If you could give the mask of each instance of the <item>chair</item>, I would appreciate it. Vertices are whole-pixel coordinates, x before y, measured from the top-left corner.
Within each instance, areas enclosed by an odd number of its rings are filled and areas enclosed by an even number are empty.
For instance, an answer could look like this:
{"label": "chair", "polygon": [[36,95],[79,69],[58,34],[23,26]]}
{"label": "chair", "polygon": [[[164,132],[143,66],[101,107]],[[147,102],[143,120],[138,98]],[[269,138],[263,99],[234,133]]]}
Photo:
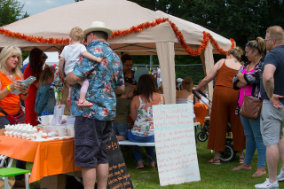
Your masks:
{"label": "chair", "polygon": [[26,189],[30,189],[29,184],[29,176],[30,170],[23,169],[12,167],[8,167],[10,168],[0,168],[0,179],[1,177],[4,181],[4,189],[11,189],[11,188],[8,183],[8,177],[13,176],[25,174],[25,185]]}

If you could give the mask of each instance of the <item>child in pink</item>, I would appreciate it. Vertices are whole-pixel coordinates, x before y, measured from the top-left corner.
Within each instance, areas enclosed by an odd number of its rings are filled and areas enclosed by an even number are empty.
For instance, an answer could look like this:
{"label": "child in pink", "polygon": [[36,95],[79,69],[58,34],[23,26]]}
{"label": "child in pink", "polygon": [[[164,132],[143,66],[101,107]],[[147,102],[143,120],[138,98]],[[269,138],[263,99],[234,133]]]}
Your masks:
{"label": "child in pink", "polygon": [[[64,47],[64,48],[60,56],[60,60],[59,67],[60,73],[63,73],[63,67],[65,62],[65,64],[64,71],[65,75],[73,71],[75,65],[78,61],[80,57],[81,56],[82,56],[91,60],[95,62],[101,62],[103,58],[97,57],[89,53],[86,48],[82,43],[84,36],[83,30],[82,29],[78,27],[73,27],[75,28],[72,28],[69,35],[71,39],[70,44]],[[79,101],[77,103],[78,106],[85,107],[89,107],[93,106],[93,104],[85,99],[86,93],[88,89],[89,85],[89,83],[88,79],[85,79],[81,84],[80,97]],[[69,86],[69,93],[67,98],[67,102],[70,103],[71,95],[71,89]]]}

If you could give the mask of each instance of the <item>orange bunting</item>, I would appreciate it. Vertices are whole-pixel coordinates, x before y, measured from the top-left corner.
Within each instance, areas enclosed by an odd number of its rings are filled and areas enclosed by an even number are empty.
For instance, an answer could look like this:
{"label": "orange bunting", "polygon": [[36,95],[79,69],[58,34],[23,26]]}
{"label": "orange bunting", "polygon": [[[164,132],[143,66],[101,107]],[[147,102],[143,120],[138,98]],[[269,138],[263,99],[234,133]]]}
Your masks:
{"label": "orange bunting", "polygon": [[[176,25],[167,18],[159,18],[152,22],[146,22],[130,28],[125,30],[120,30],[114,31],[112,35],[108,38],[111,39],[118,37],[122,37],[128,35],[132,33],[137,33],[142,31],[151,27],[154,27],[162,23],[167,22],[169,23],[175,34],[181,45],[186,51],[189,55],[193,56],[197,56],[199,55],[204,51],[208,44],[209,39],[210,40],[212,44],[219,53],[223,54],[227,54],[228,51],[235,47],[235,43],[234,39],[231,38],[230,40],[232,44],[229,50],[223,50],[218,44],[211,34],[204,31],[203,32],[203,41],[202,39],[201,44],[197,49],[193,49],[187,45],[183,35]],[[24,34],[12,32],[8,30],[1,28],[0,29],[0,34],[2,34],[9,37],[26,40],[27,41],[38,43],[44,43],[58,45],[66,45],[70,42],[69,38],[64,39],[52,38],[46,38],[42,37],[30,36]]]}
{"label": "orange bunting", "polygon": [[14,38],[21,39],[31,42],[40,43],[52,44],[57,45],[65,45],[69,44],[69,38],[64,39],[52,38],[46,38],[42,37],[30,36],[24,34],[13,32],[10,31],[2,28],[0,28],[0,34],[2,34],[8,37]]}

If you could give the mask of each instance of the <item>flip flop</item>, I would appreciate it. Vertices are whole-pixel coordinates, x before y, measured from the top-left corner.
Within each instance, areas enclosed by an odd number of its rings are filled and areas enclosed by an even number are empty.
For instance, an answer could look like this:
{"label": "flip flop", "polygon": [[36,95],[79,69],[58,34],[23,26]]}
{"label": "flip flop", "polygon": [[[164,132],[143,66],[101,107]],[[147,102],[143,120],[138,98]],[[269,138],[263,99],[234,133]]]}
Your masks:
{"label": "flip flop", "polygon": [[213,158],[211,159],[207,162],[215,165],[220,165],[221,163],[220,159],[215,159]]}
{"label": "flip flop", "polygon": [[90,102],[85,99],[79,99],[79,101],[77,103],[78,106],[81,107],[92,107],[93,105],[94,104]]}
{"label": "flip flop", "polygon": [[235,171],[244,170],[251,170],[252,169],[251,165],[243,164],[237,167],[235,167],[231,170]]}

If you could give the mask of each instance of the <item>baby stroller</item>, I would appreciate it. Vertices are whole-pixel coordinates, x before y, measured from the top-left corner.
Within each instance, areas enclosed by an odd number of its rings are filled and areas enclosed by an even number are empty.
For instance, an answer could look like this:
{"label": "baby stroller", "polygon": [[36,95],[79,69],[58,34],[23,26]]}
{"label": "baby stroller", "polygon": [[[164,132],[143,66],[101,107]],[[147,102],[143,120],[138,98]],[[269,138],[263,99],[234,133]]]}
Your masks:
{"label": "baby stroller", "polygon": [[[231,127],[230,123],[228,123],[227,130],[225,146],[225,150],[221,154],[220,160],[223,162],[229,162],[234,160],[236,155],[236,153],[234,150],[233,145],[233,141],[231,131]],[[210,128],[209,123],[209,117],[206,117],[203,125],[200,131],[200,132],[197,133],[197,139],[201,142],[205,142],[208,138],[208,133]],[[211,109],[211,105],[207,103],[202,99],[200,95],[201,95],[207,99],[208,99],[209,103],[211,103],[211,101],[207,96],[206,94],[199,90],[198,93],[195,91],[193,91],[194,96],[198,98],[201,101],[210,109]]]}

